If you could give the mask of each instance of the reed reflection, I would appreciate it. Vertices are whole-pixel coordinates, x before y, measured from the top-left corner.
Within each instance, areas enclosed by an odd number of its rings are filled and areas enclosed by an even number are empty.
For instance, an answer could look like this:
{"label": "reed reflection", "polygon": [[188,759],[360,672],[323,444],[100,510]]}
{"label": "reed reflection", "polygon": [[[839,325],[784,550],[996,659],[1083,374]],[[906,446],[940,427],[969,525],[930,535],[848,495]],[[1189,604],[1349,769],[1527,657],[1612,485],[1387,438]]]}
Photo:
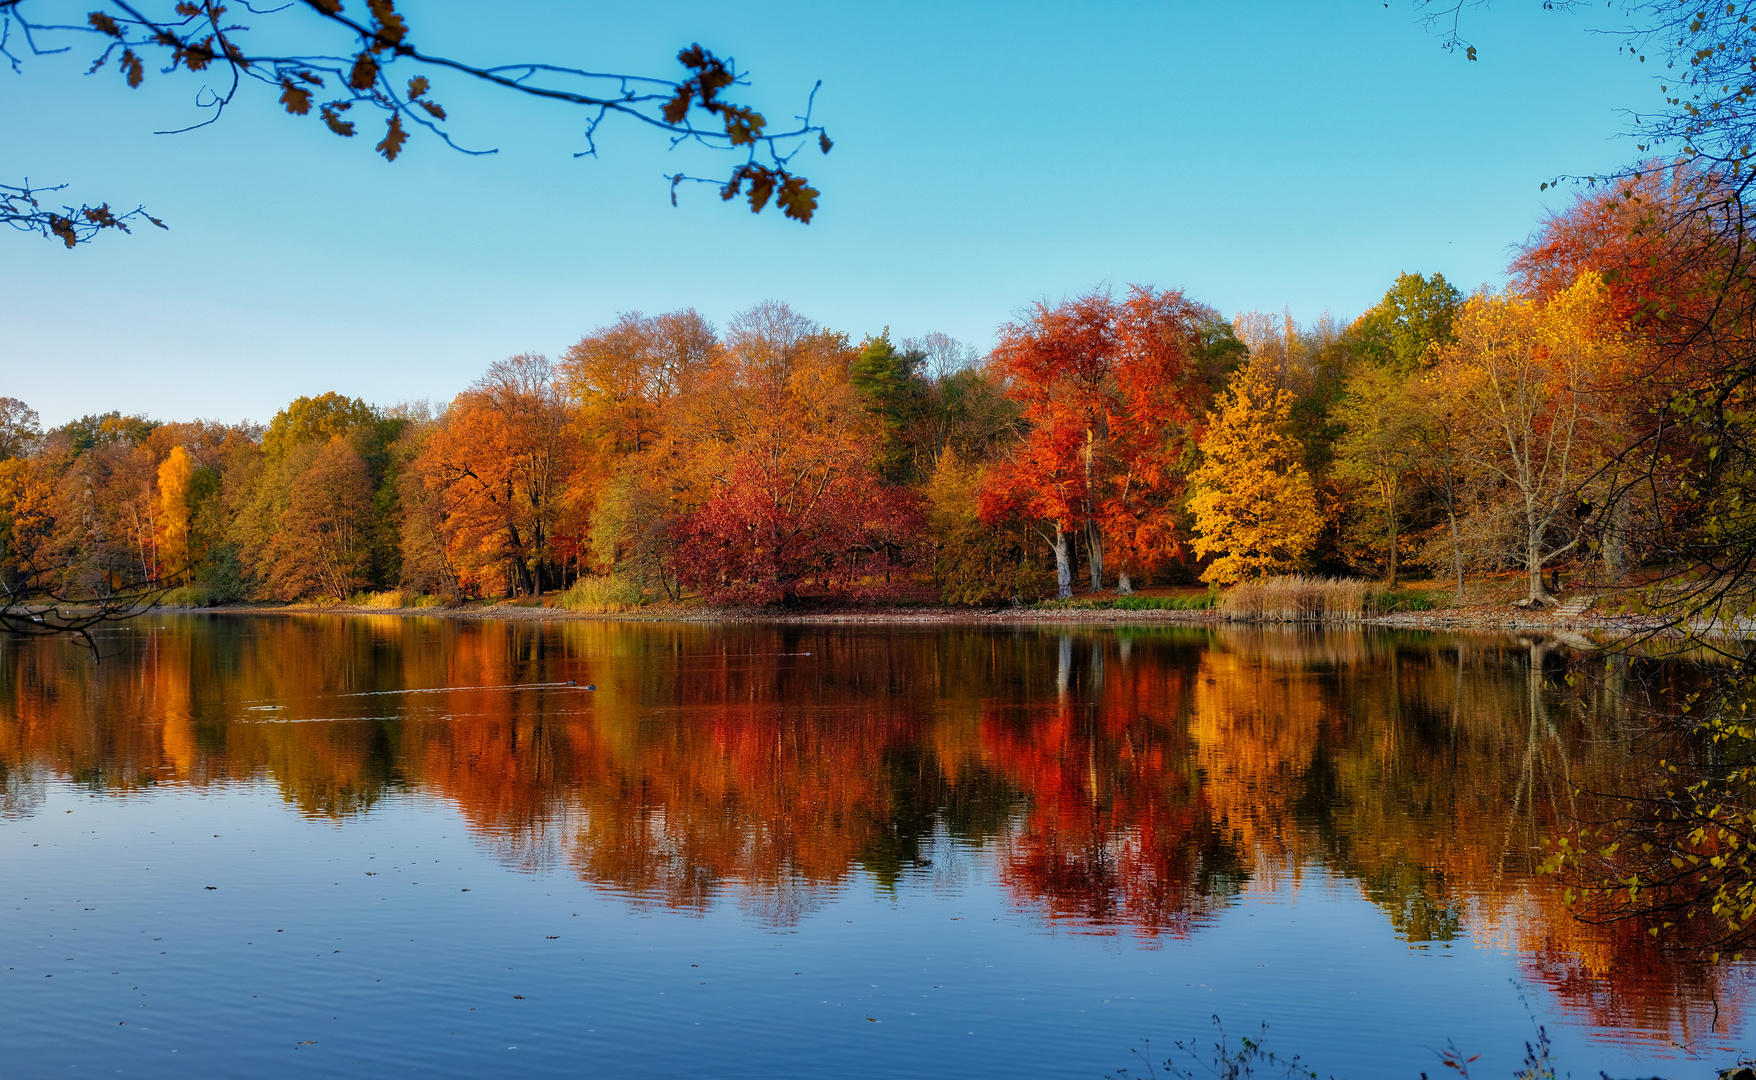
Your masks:
{"label": "reed reflection", "polygon": [[31,814],[51,777],[121,798],[158,785],[268,784],[302,814],[345,820],[399,790],[448,799],[510,866],[561,869],[637,903],[700,912],[729,896],[779,926],[795,922],[860,871],[885,889],[912,874],[955,885],[964,869],[986,859],[1018,906],[1080,933],[1129,933],[1148,944],[1193,933],[1242,895],[1276,892],[1317,871],[1353,883],[1411,948],[1436,948],[1469,936],[1517,951],[1529,976],[1594,1024],[1694,1043],[1746,993],[1743,976],[1673,960],[1644,947],[1638,927],[1594,928],[1577,923],[1535,867],[1580,787],[1608,789],[1629,765],[1633,734],[1616,682],[1629,668],[1568,685],[1565,648],[1540,640],[1158,628],[1088,631],[519,623],[298,616],[256,619],[165,619],[110,635],[102,664],[65,642],[8,640],[0,659],[0,815]]}

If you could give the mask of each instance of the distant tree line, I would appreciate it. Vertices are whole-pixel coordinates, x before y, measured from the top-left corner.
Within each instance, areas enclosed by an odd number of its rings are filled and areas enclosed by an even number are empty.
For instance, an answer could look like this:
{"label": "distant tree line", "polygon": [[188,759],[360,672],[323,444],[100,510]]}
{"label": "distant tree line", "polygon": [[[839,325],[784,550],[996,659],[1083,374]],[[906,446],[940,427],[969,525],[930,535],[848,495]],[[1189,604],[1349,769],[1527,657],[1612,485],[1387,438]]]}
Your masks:
{"label": "distant tree line", "polygon": [[556,360],[526,354],[499,361],[448,405],[379,407],[331,392],[293,401],[265,427],[204,421],[163,423],[120,413],[88,416],[45,432],[23,402],[0,398],[0,574],[98,591],[124,580],[187,584],[204,600],[344,598],[362,590],[400,588],[444,599],[541,594],[609,574],[635,598],[767,604],[808,596],[874,597],[932,586],[946,602],[980,604],[1161,583],[1223,583],[1299,570],[1399,578],[1413,564],[1462,584],[1468,572],[1520,570],[1539,603],[1559,567],[1606,582],[1683,556],[1723,496],[1706,474],[1721,452],[1683,428],[1673,404],[1711,381],[1712,369],[1640,320],[1673,274],[1638,224],[1692,177],[1655,175],[1588,198],[1543,225],[1512,264],[1513,286],[1465,297],[1440,275],[1402,274],[1374,307],[1350,323],[1245,313],[1230,320],[1179,292],[1140,287],[1035,305],[986,356],[943,335],[895,341],[887,331],[856,341],[773,301],[740,313],[721,331],[690,309],[652,317],[633,312],[587,334]]}

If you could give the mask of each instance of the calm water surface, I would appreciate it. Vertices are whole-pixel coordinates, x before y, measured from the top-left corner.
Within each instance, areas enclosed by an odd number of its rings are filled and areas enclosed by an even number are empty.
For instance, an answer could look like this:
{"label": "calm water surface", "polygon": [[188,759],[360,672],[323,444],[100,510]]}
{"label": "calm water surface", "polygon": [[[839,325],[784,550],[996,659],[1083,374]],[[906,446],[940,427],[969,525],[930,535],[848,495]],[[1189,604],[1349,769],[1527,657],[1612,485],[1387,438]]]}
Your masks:
{"label": "calm water surface", "polygon": [[1576,925],[1534,866],[1575,785],[1607,784],[1625,766],[1628,728],[1615,695],[1566,685],[1561,652],[1510,639],[1372,633],[481,623],[393,618],[157,616],[103,635],[102,663],[66,641],[0,639],[0,1069],[10,1076],[1093,1077],[1132,1065],[1131,1048],[1211,1035],[1210,1015],[1339,1076],[1433,1075],[1446,1042],[1480,1058],[1474,1076],[1507,1076],[1542,1022],[1572,1074],[1707,1076],[1750,1044],[1750,969],[1707,970],[1653,957],[1633,933]]}

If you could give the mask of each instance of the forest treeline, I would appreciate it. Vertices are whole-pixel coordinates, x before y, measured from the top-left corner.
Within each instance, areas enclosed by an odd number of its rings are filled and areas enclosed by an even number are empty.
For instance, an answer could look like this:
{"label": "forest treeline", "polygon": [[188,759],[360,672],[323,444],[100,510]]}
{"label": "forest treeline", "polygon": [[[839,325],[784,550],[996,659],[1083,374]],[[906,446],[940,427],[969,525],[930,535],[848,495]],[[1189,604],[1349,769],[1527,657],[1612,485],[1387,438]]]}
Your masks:
{"label": "forest treeline", "polygon": [[1678,404],[1715,391],[1714,350],[1679,347],[1691,275],[1711,274],[1711,241],[1642,226],[1704,179],[1657,169],[1553,215],[1517,253],[1507,288],[1464,295],[1440,274],[1401,274],[1376,305],[1352,322],[1250,313],[1229,319],[1178,291],[1139,286],[1038,305],[1000,330],[988,356],[940,335],[894,341],[888,331],[856,341],[776,301],[756,305],[718,329],[692,310],[624,317],[589,333],[556,359],[526,354],[499,361],[449,404],[381,407],[331,392],[293,401],[266,425],[159,421],[111,412],[43,431],[27,404],[0,398],[0,575],[90,593],[148,580],[185,586],[188,600],[339,598],[391,588],[444,601],[581,589],[614,604],[698,596],[718,604],[936,593],[948,603],[993,603],[1153,584],[1222,583],[1303,570],[1386,578],[1416,564],[1462,586],[1468,572],[1521,570],[1539,602],[1555,569],[1617,581],[1631,568],[1676,558],[1679,522],[1699,522],[1697,537],[1727,527],[1707,475],[1716,443],[1678,426]]}

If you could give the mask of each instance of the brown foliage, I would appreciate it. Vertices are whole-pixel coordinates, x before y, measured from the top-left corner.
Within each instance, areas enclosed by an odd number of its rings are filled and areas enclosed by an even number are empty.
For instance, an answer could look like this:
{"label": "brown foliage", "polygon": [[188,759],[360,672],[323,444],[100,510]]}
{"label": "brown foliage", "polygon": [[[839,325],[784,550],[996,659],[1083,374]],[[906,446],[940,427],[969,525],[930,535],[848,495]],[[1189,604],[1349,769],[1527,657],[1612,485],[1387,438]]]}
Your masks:
{"label": "brown foliage", "polygon": [[288,600],[317,595],[345,599],[365,583],[363,568],[369,555],[370,539],[365,530],[373,493],[364,460],[343,436],[335,436],[322,445],[308,444],[295,453],[304,468],[296,468],[288,507],[281,518],[269,571],[269,583],[277,597]]}

